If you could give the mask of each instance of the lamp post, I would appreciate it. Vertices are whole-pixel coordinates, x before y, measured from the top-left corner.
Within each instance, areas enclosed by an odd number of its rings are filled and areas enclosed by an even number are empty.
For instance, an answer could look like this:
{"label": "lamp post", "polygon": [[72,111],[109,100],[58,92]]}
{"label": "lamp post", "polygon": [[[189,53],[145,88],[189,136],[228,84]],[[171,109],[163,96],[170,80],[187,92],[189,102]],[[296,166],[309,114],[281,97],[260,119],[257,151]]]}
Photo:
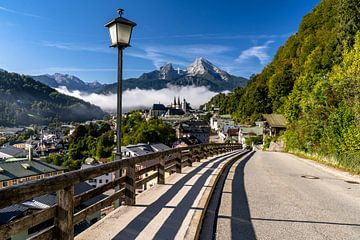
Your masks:
{"label": "lamp post", "polygon": [[121,128],[122,106],[122,65],[123,49],[130,46],[130,42],[132,33],[132,30],[137,24],[123,17],[124,9],[118,9],[119,16],[105,25],[108,28],[111,42],[111,47],[118,48],[118,77],[117,100],[117,108],[116,133],[117,141],[116,154],[118,157],[117,161],[121,159]]}
{"label": "lamp post", "polygon": [[[123,17],[124,9],[118,9],[119,16],[105,25],[108,28],[111,42],[111,47],[118,48],[118,76],[117,99],[117,107],[116,130],[116,160],[122,160],[121,145],[121,129],[122,107],[122,67],[123,49],[130,46],[130,41],[132,33],[132,30],[137,24]],[[115,172],[115,177],[118,178],[120,177],[120,169]],[[115,204],[115,209],[120,205],[120,201],[116,199]],[[119,191],[120,186],[116,186],[114,191]]]}

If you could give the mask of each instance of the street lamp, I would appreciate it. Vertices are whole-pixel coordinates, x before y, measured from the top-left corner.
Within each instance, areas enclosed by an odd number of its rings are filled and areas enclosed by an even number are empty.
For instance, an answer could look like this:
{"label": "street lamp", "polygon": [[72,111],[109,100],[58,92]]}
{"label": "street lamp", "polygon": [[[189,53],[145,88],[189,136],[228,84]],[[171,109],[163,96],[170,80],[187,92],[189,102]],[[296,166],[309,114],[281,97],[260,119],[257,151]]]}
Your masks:
{"label": "street lamp", "polygon": [[116,127],[117,144],[116,153],[120,160],[121,158],[121,128],[122,106],[122,63],[123,49],[130,46],[130,41],[133,27],[137,24],[127,19],[122,17],[124,10],[122,9],[118,9],[119,16],[105,25],[108,29],[110,34],[111,46],[118,49],[118,77],[117,100],[117,122],[116,120],[117,128]]}
{"label": "street lamp", "polygon": [[[116,132],[117,139],[116,156],[116,160],[122,160],[121,145],[121,129],[122,107],[122,65],[123,49],[130,46],[130,41],[133,27],[135,27],[136,23],[122,17],[124,10],[122,9],[118,9],[119,16],[104,26],[108,28],[110,34],[111,46],[118,49],[118,76],[117,99],[117,109]],[[118,178],[120,177],[120,169],[115,172],[115,177]],[[115,209],[120,205],[120,200],[115,200]],[[115,187],[115,191],[119,191],[120,187],[119,185]]]}

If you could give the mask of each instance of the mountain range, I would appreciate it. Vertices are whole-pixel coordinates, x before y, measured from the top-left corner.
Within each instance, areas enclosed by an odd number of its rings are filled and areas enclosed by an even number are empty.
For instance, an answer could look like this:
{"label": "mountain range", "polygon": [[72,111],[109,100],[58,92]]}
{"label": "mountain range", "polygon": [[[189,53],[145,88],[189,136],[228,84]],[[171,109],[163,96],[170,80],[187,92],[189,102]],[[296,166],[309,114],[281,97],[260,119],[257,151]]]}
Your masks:
{"label": "mountain range", "polygon": [[106,114],[98,107],[82,100],[62,94],[51,88],[29,77],[15,73],[10,73],[4,70],[0,71],[0,126],[16,126],[34,124],[46,124],[57,121],[66,122],[81,122],[96,119],[102,119]]}
{"label": "mountain range", "polygon": [[[157,90],[165,88],[169,85],[182,86],[187,86],[191,85],[196,86],[207,86],[211,91],[220,92],[226,90],[232,90],[237,87],[242,87],[246,85],[247,79],[240,77],[234,76],[217,67],[207,60],[203,58],[198,58],[184,70],[174,69],[171,63],[166,64],[158,70],[142,74],[139,78],[131,78],[123,81],[123,91],[136,88],[143,89],[153,89]],[[72,75],[56,73],[52,75],[48,75],[30,76],[34,79],[53,88],[57,88],[64,85],[70,91],[78,90],[83,92],[108,94],[117,92],[117,83],[109,84],[102,84],[98,82],[87,83]]]}

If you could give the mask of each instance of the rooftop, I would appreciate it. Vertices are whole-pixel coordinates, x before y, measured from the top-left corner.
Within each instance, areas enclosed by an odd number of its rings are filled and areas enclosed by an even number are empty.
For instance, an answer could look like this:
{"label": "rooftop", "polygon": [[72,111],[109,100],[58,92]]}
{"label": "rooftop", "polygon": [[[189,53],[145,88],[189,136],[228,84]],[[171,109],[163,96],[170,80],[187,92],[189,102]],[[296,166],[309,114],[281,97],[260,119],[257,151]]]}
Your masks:
{"label": "rooftop", "polygon": [[[63,169],[64,168],[58,166],[52,165],[42,161],[38,160],[20,160],[18,161],[0,161],[0,167],[2,170],[0,173],[0,181],[2,181],[14,179],[27,177],[31,176],[36,175],[58,171],[62,171]],[[24,166],[28,166],[29,167],[24,167]]]}
{"label": "rooftop", "polygon": [[286,126],[286,120],[284,116],[280,114],[263,114],[263,117],[266,121],[271,127],[276,127],[285,128]]}

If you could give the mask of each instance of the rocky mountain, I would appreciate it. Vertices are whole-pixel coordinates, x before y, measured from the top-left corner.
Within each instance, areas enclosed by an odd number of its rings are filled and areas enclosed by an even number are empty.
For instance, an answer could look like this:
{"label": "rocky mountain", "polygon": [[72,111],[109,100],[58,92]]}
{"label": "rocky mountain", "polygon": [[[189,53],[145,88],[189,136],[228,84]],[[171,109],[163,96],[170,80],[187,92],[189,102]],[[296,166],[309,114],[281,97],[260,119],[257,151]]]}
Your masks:
{"label": "rocky mountain", "polygon": [[105,114],[100,108],[91,104],[73,97],[61,94],[55,90],[29,77],[13,73],[9,73],[5,71],[0,71],[0,126],[13,126],[35,124],[45,124],[56,121],[60,121],[69,122],[73,121],[77,122],[103,118]]}
{"label": "rocky mountain", "polygon": [[[129,79],[123,82],[123,90],[138,88],[143,89],[159,89],[166,88],[168,84],[179,86],[186,86],[190,85],[199,86],[207,86],[211,91],[220,92],[226,90],[231,90],[237,87],[244,87],[248,79],[231,75],[225,71],[220,69],[204,58],[197,58],[192,64],[188,66],[186,70],[174,69],[171,63],[166,64],[159,69],[151,72],[142,74],[139,78],[135,78]],[[115,93],[117,84],[115,83],[106,86],[102,89],[101,93]]]}
{"label": "rocky mountain", "polygon": [[94,92],[98,91],[102,89],[104,85],[98,82],[97,81],[88,83],[83,81],[77,77],[72,75],[56,73],[52,75],[48,75],[50,74],[35,76],[31,76],[34,80],[38,81],[50,87],[55,88],[59,88],[57,87],[63,86],[67,87],[67,89],[72,91],[76,90],[88,92]]}
{"label": "rocky mountain", "polygon": [[[133,89],[137,88],[142,89],[153,89],[157,90],[165,88],[169,85],[184,86],[194,85],[195,86],[207,86],[211,91],[220,92],[226,90],[231,90],[237,87],[244,87],[248,79],[231,75],[225,71],[220,69],[204,58],[198,58],[184,70],[174,68],[171,63],[166,64],[158,70],[142,74],[139,78],[132,78],[123,81],[123,90]],[[78,90],[82,92],[97,93],[108,94],[117,92],[117,83],[109,84],[102,84],[98,82],[87,83],[74,76],[66,74],[56,73],[52,75],[48,75],[30,76],[34,79],[52,88],[57,88],[64,85],[70,91]]]}

